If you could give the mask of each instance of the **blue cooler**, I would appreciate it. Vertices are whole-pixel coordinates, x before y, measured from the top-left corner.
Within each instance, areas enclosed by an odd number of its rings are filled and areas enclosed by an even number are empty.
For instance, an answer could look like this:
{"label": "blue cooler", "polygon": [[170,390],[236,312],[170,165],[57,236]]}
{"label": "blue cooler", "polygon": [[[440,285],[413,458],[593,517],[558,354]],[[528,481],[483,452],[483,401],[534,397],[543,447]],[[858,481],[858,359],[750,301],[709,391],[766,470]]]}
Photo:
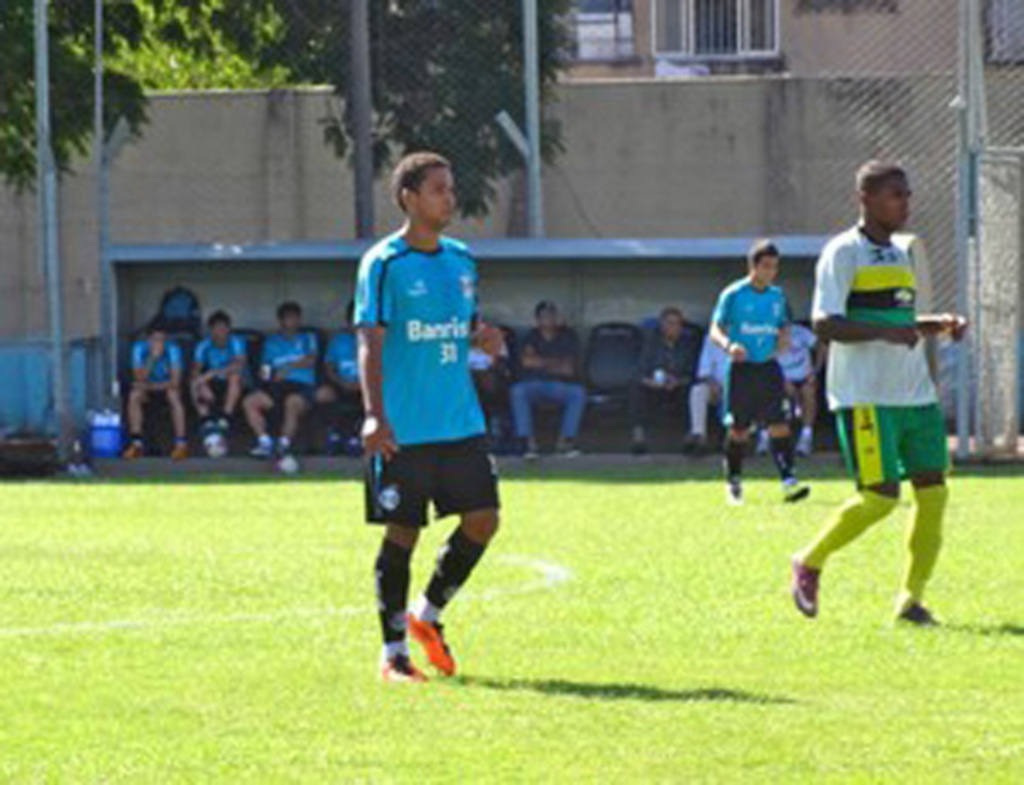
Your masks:
{"label": "blue cooler", "polygon": [[99,412],[91,412],[88,419],[89,425],[89,452],[92,458],[119,458],[123,448],[123,436],[120,413],[107,410]]}

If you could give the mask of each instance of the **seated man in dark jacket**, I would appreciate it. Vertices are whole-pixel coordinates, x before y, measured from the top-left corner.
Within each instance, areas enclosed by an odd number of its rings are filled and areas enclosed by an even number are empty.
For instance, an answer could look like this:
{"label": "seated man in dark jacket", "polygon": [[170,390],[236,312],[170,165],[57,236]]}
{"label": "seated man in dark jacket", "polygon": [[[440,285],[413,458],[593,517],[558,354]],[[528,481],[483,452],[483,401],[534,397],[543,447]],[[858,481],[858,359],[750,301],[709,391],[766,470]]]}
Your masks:
{"label": "seated man in dark jacket", "polygon": [[520,356],[521,380],[512,387],[510,394],[517,437],[525,442],[524,458],[533,459],[539,456],[533,427],[532,408],[536,403],[547,402],[562,406],[562,421],[557,450],[562,456],[573,457],[579,454],[575,444],[586,402],[585,389],[579,381],[580,350],[578,338],[573,330],[561,324],[556,306],[545,300],[537,305],[535,312],[537,326],[525,338]]}
{"label": "seated man in dark jacket", "polygon": [[693,342],[684,340],[684,316],[678,308],[669,306],[663,309],[660,315],[658,327],[649,337],[644,346],[639,366],[639,374],[631,389],[630,410],[633,429],[633,441],[632,450],[634,454],[643,454],[647,452],[646,428],[650,423],[652,412],[657,406],[668,407],[679,417],[681,428],[687,412],[687,391],[693,380],[693,373],[696,362]]}

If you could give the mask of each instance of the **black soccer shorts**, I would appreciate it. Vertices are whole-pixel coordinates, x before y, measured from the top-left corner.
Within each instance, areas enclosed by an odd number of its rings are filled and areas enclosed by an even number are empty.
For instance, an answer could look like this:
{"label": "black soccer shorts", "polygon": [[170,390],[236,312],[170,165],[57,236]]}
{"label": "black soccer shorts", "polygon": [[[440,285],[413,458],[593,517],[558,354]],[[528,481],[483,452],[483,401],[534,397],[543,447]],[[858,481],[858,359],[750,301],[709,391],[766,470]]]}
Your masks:
{"label": "black soccer shorts", "polygon": [[775,359],[760,363],[743,362],[731,364],[727,381],[726,412],[725,425],[746,431],[754,422],[770,425],[784,424],[788,421],[783,371]]}
{"label": "black soccer shorts", "polygon": [[393,523],[416,528],[428,526],[429,507],[432,502],[438,518],[500,507],[496,466],[483,437],[473,437],[465,440],[404,447],[387,462],[380,455],[368,456],[365,462],[366,519],[368,523],[379,524]]}

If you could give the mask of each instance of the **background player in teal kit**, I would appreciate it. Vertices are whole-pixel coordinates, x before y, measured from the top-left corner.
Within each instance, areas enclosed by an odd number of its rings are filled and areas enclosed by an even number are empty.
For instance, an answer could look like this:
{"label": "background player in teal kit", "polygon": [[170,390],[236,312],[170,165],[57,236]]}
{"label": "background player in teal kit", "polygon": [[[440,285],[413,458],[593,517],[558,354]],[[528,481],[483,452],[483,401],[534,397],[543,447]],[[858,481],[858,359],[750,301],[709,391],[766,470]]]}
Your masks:
{"label": "background player in teal kit", "polygon": [[269,432],[267,416],[272,409],[283,412],[280,435],[276,447],[279,456],[289,456],[302,418],[315,402],[317,357],[319,349],[316,334],[302,328],[302,310],[298,303],[288,301],[281,304],[276,311],[280,330],[266,337],[261,356],[261,373],[262,387],[248,396],[244,402],[246,417],[258,441],[249,454],[257,458],[271,458],[275,451],[275,444]]}
{"label": "background player in teal kit", "polygon": [[145,412],[147,404],[157,398],[164,397],[171,416],[175,440],[171,455],[174,460],[183,460],[189,455],[186,434],[186,416],[181,388],[184,363],[182,350],[176,342],[169,340],[165,327],[154,321],[147,329],[146,337],[133,344],[131,357],[133,378],[127,406],[127,411],[131,437],[130,442],[123,454],[124,458],[130,460],[141,457],[145,454],[144,440]]}
{"label": "background player in teal kit", "polygon": [[[476,327],[476,264],[464,245],[441,235],[456,213],[454,183],[449,162],[434,153],[415,153],[401,160],[392,176],[392,193],[408,220],[400,231],[382,240],[363,257],[358,275],[355,318],[360,342],[359,368],[366,412],[362,436],[367,457],[366,498],[368,521],[387,527],[375,565],[378,607],[384,642],[381,675],[385,681],[410,682],[426,680],[410,659],[406,641],[407,630],[421,644],[430,662],[443,674],[452,675],[456,667],[439,620],[440,613],[468,578],[497,529],[499,504],[496,473],[485,444],[485,422],[467,362],[472,341],[494,355],[500,351],[502,338],[496,327]],[[411,557],[432,502],[438,516],[459,515],[462,522],[439,552],[436,569],[412,613],[406,613]]]}
{"label": "background player in teal kit", "polygon": [[788,502],[801,501],[809,495],[809,489],[799,484],[795,476],[792,438],[788,421],[783,374],[777,358],[787,345],[789,329],[788,309],[784,293],[774,282],[778,274],[780,255],[775,245],[768,240],[756,242],[749,254],[749,275],[730,285],[721,294],[712,319],[710,337],[729,354],[730,362],[725,395],[726,409],[725,423],[728,429],[725,446],[725,466],[729,502],[736,504],[742,503],[742,465],[751,426],[759,421],[769,427],[771,453],[782,478],[784,499]]}
{"label": "background player in teal kit", "polygon": [[[216,311],[207,320],[209,335],[198,344],[194,354],[191,386],[192,398],[197,412],[204,421],[210,418],[231,420],[234,416],[243,393],[248,356],[245,340],[232,332],[232,320],[225,311]],[[225,422],[220,425],[225,431],[229,424]]]}

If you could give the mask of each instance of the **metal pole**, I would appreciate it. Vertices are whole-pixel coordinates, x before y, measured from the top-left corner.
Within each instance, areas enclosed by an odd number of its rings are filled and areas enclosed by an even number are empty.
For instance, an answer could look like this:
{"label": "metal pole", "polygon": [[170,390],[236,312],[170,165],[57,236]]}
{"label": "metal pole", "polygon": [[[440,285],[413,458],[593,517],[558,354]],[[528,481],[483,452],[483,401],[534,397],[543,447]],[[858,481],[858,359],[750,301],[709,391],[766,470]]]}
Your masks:
{"label": "metal pole", "polygon": [[107,152],[104,118],[104,91],[103,78],[105,68],[103,50],[104,20],[104,0],[95,0],[94,45],[94,137],[93,144],[96,169],[97,232],[100,278],[100,352],[101,362],[100,399],[106,398],[109,394],[111,401],[117,397],[115,340],[113,271],[109,259],[109,163]]}
{"label": "metal pole", "polygon": [[51,140],[48,32],[48,0],[35,0],[34,10],[35,32],[36,149],[38,204],[39,252],[46,279],[51,345],[52,398],[57,430],[57,445],[61,457],[66,456],[70,435],[70,422],[65,367],[62,289],[58,239],[57,196],[57,175]]}
{"label": "metal pole", "polygon": [[540,60],[538,38],[539,33],[537,0],[523,0],[523,28],[526,135],[528,139],[529,153],[527,164],[527,199],[529,236],[537,238],[545,236],[542,181],[541,131]]}
{"label": "metal pole", "polygon": [[350,13],[351,41],[351,82],[349,92],[352,116],[354,141],[355,203],[355,224],[357,238],[371,238],[374,233],[374,185],[372,113],[369,0],[351,0]]}
{"label": "metal pole", "polygon": [[[956,307],[959,314],[970,315],[969,271],[971,222],[972,218],[970,177],[972,172],[969,132],[969,87],[970,39],[969,32],[971,0],[960,0],[959,91],[954,107],[958,114],[957,153],[957,211],[955,223],[956,267]],[[969,457],[971,428],[970,413],[970,345],[974,343],[974,332],[970,338],[959,345],[956,357],[956,429],[957,441],[956,456],[961,459]]]}

